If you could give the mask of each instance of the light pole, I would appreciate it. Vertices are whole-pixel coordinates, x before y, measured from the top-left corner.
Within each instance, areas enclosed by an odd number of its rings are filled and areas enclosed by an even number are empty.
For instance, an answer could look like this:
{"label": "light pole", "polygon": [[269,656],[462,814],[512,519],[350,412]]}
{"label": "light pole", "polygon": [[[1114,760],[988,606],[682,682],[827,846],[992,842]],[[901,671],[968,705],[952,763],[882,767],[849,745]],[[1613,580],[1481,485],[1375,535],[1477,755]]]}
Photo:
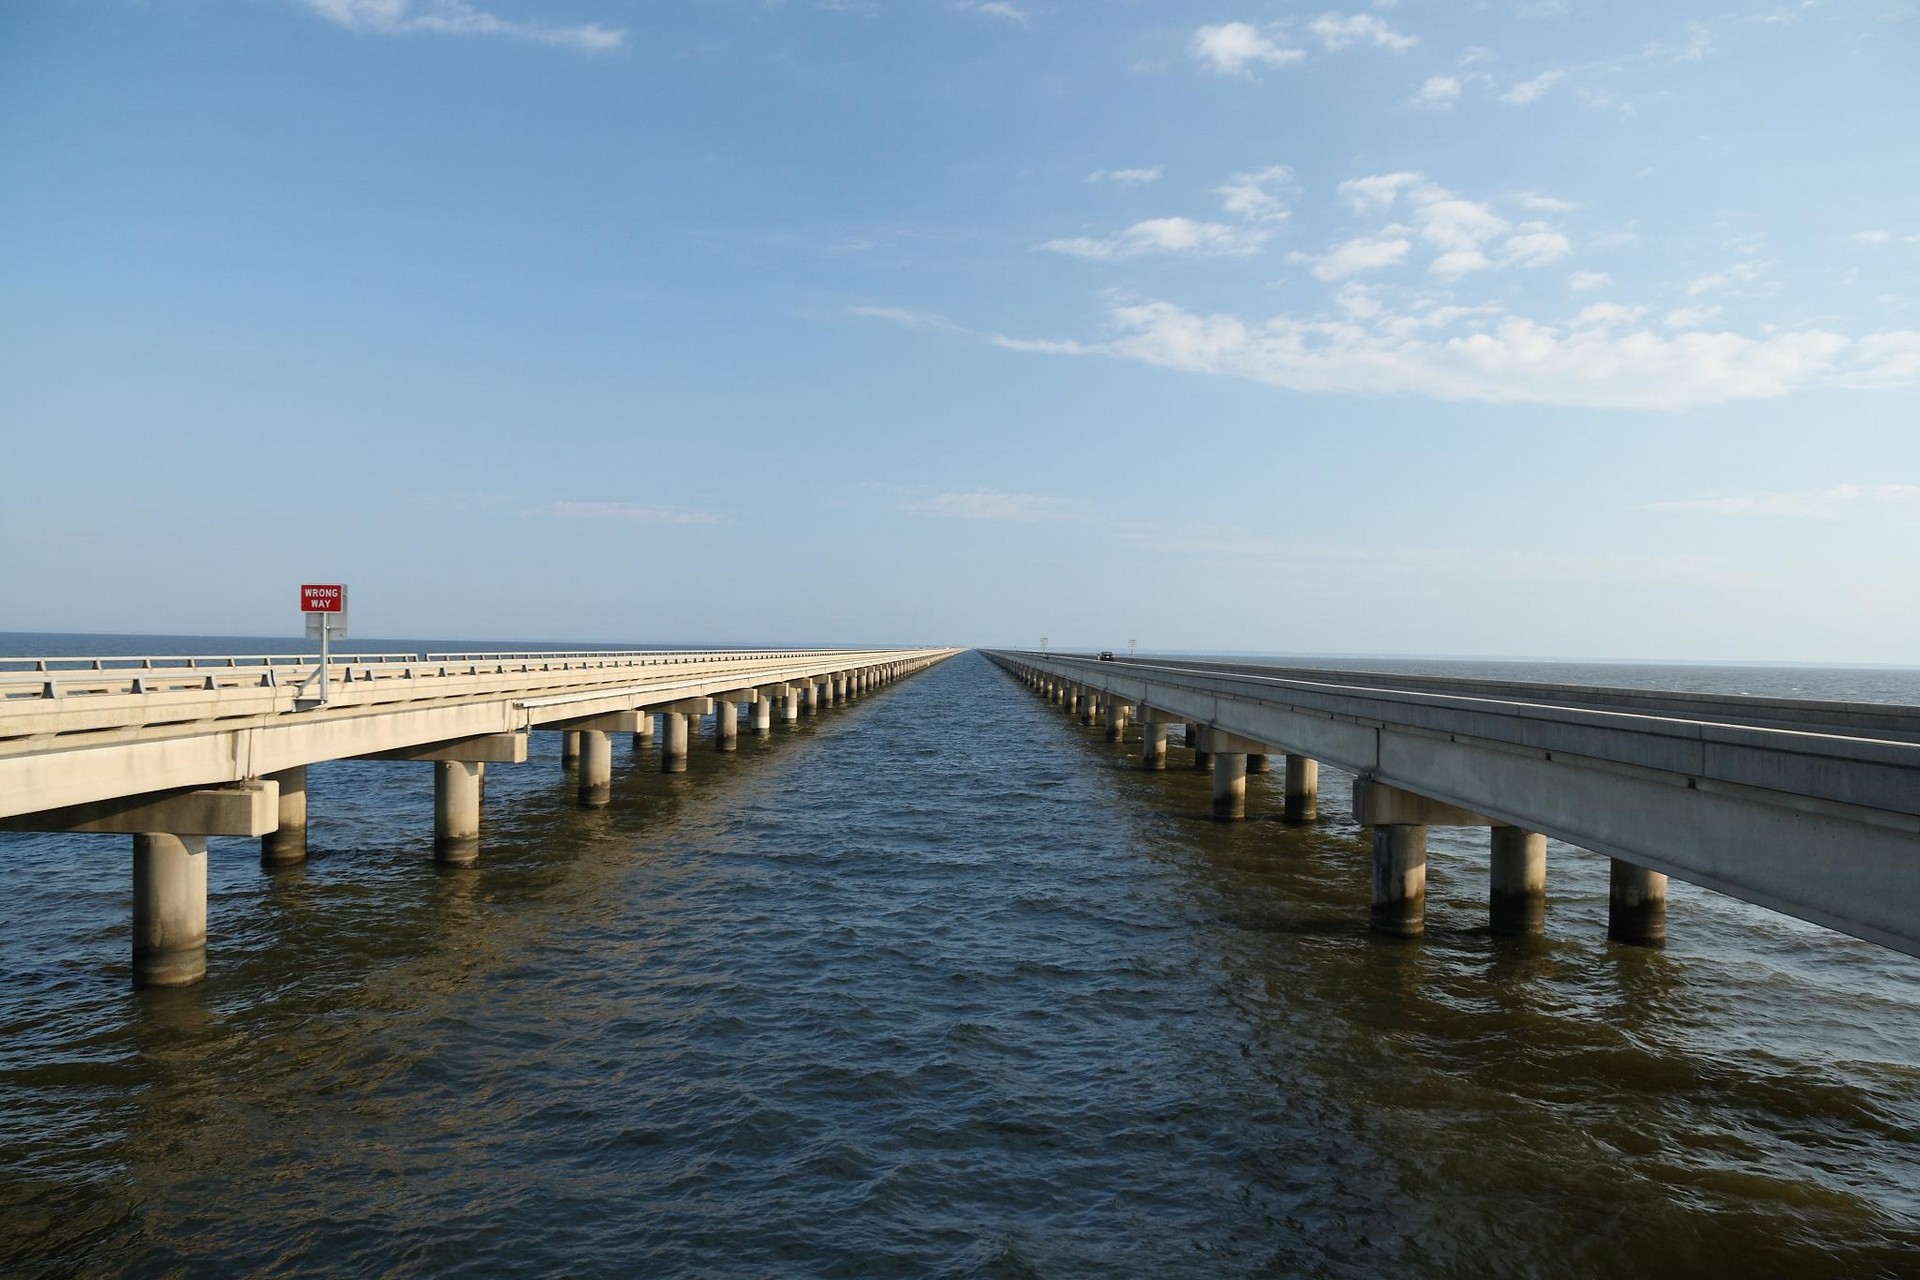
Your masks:
{"label": "light pole", "polygon": [[1129,658],[1132,659],[1135,655],[1137,648],[1137,639],[1129,638],[1128,642]]}
{"label": "light pole", "polygon": [[1047,651],[1048,647],[1048,637],[1043,635],[1040,640],[1040,642],[1043,653]]}

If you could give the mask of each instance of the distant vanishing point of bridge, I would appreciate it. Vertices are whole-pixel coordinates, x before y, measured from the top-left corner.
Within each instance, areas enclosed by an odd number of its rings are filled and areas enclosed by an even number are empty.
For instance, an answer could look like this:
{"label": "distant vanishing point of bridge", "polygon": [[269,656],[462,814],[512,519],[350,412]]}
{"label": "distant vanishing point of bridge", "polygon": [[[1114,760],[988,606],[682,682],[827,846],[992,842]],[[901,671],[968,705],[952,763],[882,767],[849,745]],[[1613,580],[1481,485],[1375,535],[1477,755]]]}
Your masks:
{"label": "distant vanishing point of bridge", "polygon": [[[1544,920],[1549,836],[1611,858],[1610,937],[1655,946],[1665,939],[1669,875],[1905,952],[1920,956],[1920,708],[1173,660],[1106,661],[1033,652],[987,651],[987,659],[1116,744],[1138,738],[1144,767],[1167,768],[1171,729],[1180,728],[1194,767],[1212,772],[1214,817],[1244,817],[1248,779],[1282,757],[1285,818],[1315,819],[1321,761],[1354,774],[1353,817],[1372,832],[1372,929],[1404,938],[1423,933],[1428,828],[1456,825],[1489,829],[1488,922],[1495,933],[1539,932]],[[733,750],[743,729],[763,735],[951,659],[957,649],[351,655],[322,668],[317,659],[286,656],[0,659],[0,830],[132,836],[132,978],[138,986],[188,986],[206,975],[208,837],[257,837],[265,866],[296,864],[307,857],[307,767],[348,758],[433,765],[433,855],[440,864],[466,868],[479,862],[486,768],[526,762],[531,730],[558,732],[584,808],[610,804],[613,733],[627,733],[677,773],[705,725],[717,750]]]}

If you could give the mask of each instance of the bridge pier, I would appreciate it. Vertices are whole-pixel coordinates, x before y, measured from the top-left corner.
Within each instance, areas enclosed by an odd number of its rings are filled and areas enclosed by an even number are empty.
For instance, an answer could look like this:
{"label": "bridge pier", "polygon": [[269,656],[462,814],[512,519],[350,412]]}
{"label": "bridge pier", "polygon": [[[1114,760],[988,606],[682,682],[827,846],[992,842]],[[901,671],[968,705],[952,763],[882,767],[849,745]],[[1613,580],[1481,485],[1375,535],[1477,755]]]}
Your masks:
{"label": "bridge pier", "polygon": [[1247,757],[1247,771],[1250,775],[1257,774],[1267,774],[1270,770],[1270,756],[1265,753],[1249,753]]}
{"label": "bridge pier", "polygon": [[1212,767],[1212,754],[1209,730],[1203,726],[1188,724],[1188,743],[1193,749],[1192,768],[1196,771],[1206,771]]}
{"label": "bridge pier", "polygon": [[1608,934],[1610,939],[1631,945],[1661,947],[1665,945],[1667,934],[1666,919],[1668,876],[1615,858],[1611,859]]}
{"label": "bridge pier", "polygon": [[579,731],[581,750],[579,767],[578,800],[582,808],[604,808],[610,803],[612,771],[611,734],[605,730],[590,729]]}
{"label": "bridge pier", "polygon": [[1489,923],[1492,934],[1506,936],[1540,933],[1545,928],[1546,836],[1517,827],[1497,825],[1492,827],[1489,887]]}
{"label": "bridge pier", "polygon": [[1128,720],[1128,705],[1117,700],[1108,700],[1107,707],[1106,741],[1116,743],[1124,741]]}
{"label": "bridge pier", "polygon": [[716,751],[733,752],[738,748],[738,703],[718,698],[715,702],[713,739]]}
{"label": "bridge pier", "polygon": [[762,696],[754,702],[753,728],[756,735],[764,737],[771,733],[774,703],[772,696]]}
{"label": "bridge pier", "polygon": [[1246,784],[1248,755],[1242,753],[1223,751],[1214,754],[1212,762],[1213,776],[1213,793],[1212,814],[1217,821],[1234,821],[1244,819],[1246,811]]}
{"label": "bridge pier", "polygon": [[570,770],[577,767],[580,755],[580,736],[578,730],[563,731],[560,758],[562,770]]}
{"label": "bridge pier", "polygon": [[433,762],[435,771],[434,860],[440,864],[455,867],[469,867],[478,863],[481,818],[480,777],[483,765],[477,762],[438,760]]}
{"label": "bridge pier", "polygon": [[677,712],[668,711],[661,714],[662,735],[661,758],[663,772],[683,772],[687,770],[689,732],[687,715]]}
{"label": "bridge pier", "polygon": [[1427,855],[1427,826],[1408,824],[1379,824],[1372,829],[1372,886],[1370,927],[1374,932],[1410,939],[1423,935]]}
{"label": "bridge pier", "polygon": [[206,973],[207,868],[207,837],[154,832],[133,836],[132,970],[135,987],[184,987],[203,981]]}
{"label": "bridge pier", "polygon": [[790,686],[782,701],[781,713],[783,722],[787,724],[797,724],[801,714],[801,705],[804,698],[804,690],[796,686]]}
{"label": "bridge pier", "polygon": [[1289,752],[1285,757],[1285,819],[1290,822],[1301,823],[1314,821],[1317,817],[1318,760]]}
{"label": "bridge pier", "polygon": [[1163,771],[1166,767],[1167,745],[1167,726],[1165,722],[1158,720],[1152,712],[1147,712],[1142,722],[1142,768],[1152,771]]}
{"label": "bridge pier", "polygon": [[652,712],[643,710],[638,713],[639,717],[637,730],[632,734],[631,745],[633,753],[638,756],[652,745],[654,734],[654,724]]}
{"label": "bridge pier", "polygon": [[298,766],[267,775],[265,780],[275,782],[279,787],[277,829],[261,837],[260,849],[262,866],[277,867],[296,865],[305,861],[308,855],[307,838],[308,815],[306,766]]}

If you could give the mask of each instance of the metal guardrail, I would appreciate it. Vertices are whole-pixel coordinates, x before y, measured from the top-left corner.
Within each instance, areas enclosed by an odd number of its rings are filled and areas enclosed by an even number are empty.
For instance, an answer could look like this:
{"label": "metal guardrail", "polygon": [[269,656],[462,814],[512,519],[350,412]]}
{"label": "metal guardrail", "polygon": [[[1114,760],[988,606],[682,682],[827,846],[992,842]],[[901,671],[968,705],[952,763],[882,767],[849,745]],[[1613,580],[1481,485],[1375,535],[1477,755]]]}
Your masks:
{"label": "metal guardrail", "polygon": [[[268,654],[264,655],[179,655],[71,657],[29,657],[0,659],[0,703],[241,688],[277,688],[285,684],[306,685],[319,673],[319,655]],[[471,654],[390,654],[329,655],[328,675],[343,684],[445,677],[612,670],[657,666],[820,660],[890,651],[836,649],[828,650],[749,651],[729,650],[566,651]]]}
{"label": "metal guardrail", "polygon": [[[253,654],[249,655],[135,655],[40,657],[36,656],[0,657],[0,674],[140,670],[197,669],[316,665],[320,659],[319,654]],[[330,654],[332,664],[382,664],[420,661],[420,655],[412,653]]]}

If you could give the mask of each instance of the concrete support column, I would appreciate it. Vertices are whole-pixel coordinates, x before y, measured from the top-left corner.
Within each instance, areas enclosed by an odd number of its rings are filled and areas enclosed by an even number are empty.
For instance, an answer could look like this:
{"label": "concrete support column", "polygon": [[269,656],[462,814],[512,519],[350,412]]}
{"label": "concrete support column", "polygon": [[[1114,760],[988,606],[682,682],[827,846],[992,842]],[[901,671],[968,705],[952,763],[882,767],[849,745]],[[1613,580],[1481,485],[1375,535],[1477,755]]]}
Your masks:
{"label": "concrete support column", "polygon": [[261,837],[261,861],[263,866],[274,867],[299,864],[307,859],[307,830],[308,816],[306,766],[296,767],[267,775],[266,780],[278,783],[278,829]]}
{"label": "concrete support column", "polygon": [[1103,699],[1095,692],[1089,690],[1082,694],[1080,705],[1080,723],[1085,727],[1091,727],[1100,723]]}
{"label": "concrete support column", "polygon": [[1236,752],[1219,752],[1213,756],[1213,815],[1216,820],[1236,821],[1245,818],[1247,755]]}
{"label": "concrete support column", "polygon": [[819,702],[819,689],[818,685],[810,683],[801,690],[801,706],[804,714],[811,715],[817,711]]}
{"label": "concrete support column", "polygon": [[641,711],[639,721],[639,728],[632,736],[631,747],[636,756],[652,745],[654,734],[654,721],[651,712]]}
{"label": "concrete support column", "polygon": [[1110,742],[1120,742],[1124,740],[1128,720],[1127,705],[1116,700],[1107,702],[1107,713],[1106,740]]}
{"label": "concrete support column", "polygon": [[782,718],[785,723],[792,724],[797,723],[801,713],[801,706],[804,696],[803,690],[795,689],[789,689],[782,702]]}
{"label": "concrete support column", "polygon": [[1666,918],[1668,876],[1616,859],[1611,859],[1608,936],[1613,940],[1634,945],[1663,947],[1667,938]]}
{"label": "concrete support column", "polygon": [[1285,819],[1290,822],[1311,822],[1317,817],[1318,761],[1305,756],[1289,753],[1285,757]]}
{"label": "concrete support column", "polygon": [[468,867],[477,863],[479,856],[481,813],[480,792],[480,764],[456,761],[435,761],[434,860],[447,866]]}
{"label": "concrete support column", "polygon": [[713,739],[716,750],[723,752],[737,751],[738,741],[738,705],[728,701],[715,701],[714,706],[714,730]]}
{"label": "concrete support column", "polygon": [[133,836],[132,980],[136,987],[184,987],[203,981],[206,970],[207,849],[205,836],[179,836],[167,833],[146,833]]}
{"label": "concrete support column", "polygon": [[773,714],[773,699],[769,696],[763,696],[755,702],[752,727],[757,735],[764,736],[771,734]]}
{"label": "concrete support column", "polygon": [[563,769],[572,769],[577,767],[580,754],[580,735],[578,731],[564,731],[562,735],[561,764]]}
{"label": "concrete support column", "polygon": [[578,780],[578,799],[581,806],[587,808],[604,808],[610,803],[611,779],[611,740],[609,732],[584,729],[581,733],[581,752]]}
{"label": "concrete support column", "polygon": [[1422,825],[1383,824],[1372,828],[1373,862],[1371,913],[1372,931],[1406,939],[1423,935],[1427,853],[1427,828]]}
{"label": "concrete support column", "polygon": [[683,772],[687,770],[689,735],[688,717],[685,713],[663,712],[661,716],[662,731],[661,754],[663,772]]}
{"label": "concrete support column", "polygon": [[1267,774],[1270,770],[1270,756],[1263,753],[1250,753],[1247,757],[1247,771],[1250,775],[1255,774]]}
{"label": "concrete support column", "polygon": [[1542,932],[1545,926],[1546,836],[1516,827],[1495,825],[1491,830],[1491,851],[1489,893],[1490,931],[1497,935],[1517,935]]}
{"label": "concrete support column", "polygon": [[1165,723],[1149,718],[1142,722],[1142,765],[1145,770],[1162,771],[1166,766],[1167,744],[1167,727]]}
{"label": "concrete support column", "polygon": [[1189,724],[1188,729],[1188,740],[1194,751],[1192,767],[1197,771],[1206,771],[1212,767],[1212,755],[1207,731],[1202,727]]}

